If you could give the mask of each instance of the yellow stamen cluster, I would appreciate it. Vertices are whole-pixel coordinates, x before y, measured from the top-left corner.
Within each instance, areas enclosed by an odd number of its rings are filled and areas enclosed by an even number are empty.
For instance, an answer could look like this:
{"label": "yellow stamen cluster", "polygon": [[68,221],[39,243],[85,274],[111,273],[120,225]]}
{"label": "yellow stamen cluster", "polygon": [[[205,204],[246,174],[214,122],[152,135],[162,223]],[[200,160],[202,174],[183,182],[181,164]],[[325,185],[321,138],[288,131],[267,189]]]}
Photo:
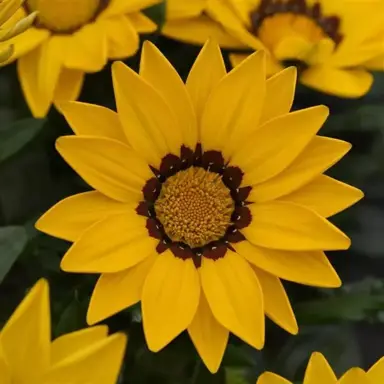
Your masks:
{"label": "yellow stamen cluster", "polygon": [[102,0],[27,0],[26,2],[27,6],[30,11],[38,11],[38,24],[54,32],[63,33],[73,31],[77,29],[91,21],[97,13],[100,8]]}
{"label": "yellow stamen cluster", "polygon": [[179,172],[166,180],[162,187],[160,195],[155,204],[155,210],[157,218],[161,222],[168,237],[173,241],[182,242],[188,245],[192,248],[201,247],[213,241],[217,241],[224,236],[230,224],[232,215],[234,208],[234,202],[231,196],[230,191],[224,184],[220,175],[200,168],[193,167]]}

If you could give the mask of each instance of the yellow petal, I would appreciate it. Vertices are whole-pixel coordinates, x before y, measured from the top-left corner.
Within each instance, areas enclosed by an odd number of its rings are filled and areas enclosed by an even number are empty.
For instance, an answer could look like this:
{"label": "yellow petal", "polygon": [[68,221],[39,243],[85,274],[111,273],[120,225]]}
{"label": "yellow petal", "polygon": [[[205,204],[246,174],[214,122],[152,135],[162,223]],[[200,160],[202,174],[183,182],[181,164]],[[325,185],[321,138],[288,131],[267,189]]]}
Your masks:
{"label": "yellow petal", "polygon": [[91,325],[99,322],[137,303],[141,300],[143,287],[145,280],[155,261],[158,255],[153,254],[137,265],[124,271],[110,274],[102,274],[99,279],[94,289],[90,302],[87,315],[87,323]]}
{"label": "yellow petal", "polygon": [[330,38],[322,38],[315,46],[310,53],[310,54],[306,59],[306,63],[310,65],[314,65],[319,64],[326,63],[331,60],[332,55],[335,51],[336,43]]}
{"label": "yellow petal", "polygon": [[108,327],[104,325],[97,326],[88,328],[77,331],[61,336],[53,341],[51,345],[51,365],[54,365],[76,353],[81,349],[85,349],[91,346],[92,344],[104,339],[107,338],[108,332]]}
{"label": "yellow petal", "polygon": [[368,378],[370,379],[373,384],[379,383],[383,380],[384,376],[384,357],[383,357],[372,366],[367,373]]}
{"label": "yellow petal", "polygon": [[83,27],[73,35],[69,36],[66,46],[67,48],[64,64],[68,68],[80,70],[88,72],[96,72],[101,70],[106,65],[108,57],[108,50],[107,37],[103,30],[102,25],[94,24],[88,24]]}
{"label": "yellow petal", "polygon": [[21,57],[35,49],[40,45],[47,39],[48,39],[50,35],[49,31],[42,29],[34,28],[32,27],[26,31],[22,34],[14,37],[10,42],[13,45],[14,49],[12,56],[6,63],[7,64]]}
{"label": "yellow petal", "polygon": [[371,70],[378,71],[383,71],[384,69],[384,52],[381,54],[365,63],[364,62],[364,67],[365,67]]}
{"label": "yellow petal", "polygon": [[194,318],[188,329],[189,334],[201,358],[211,373],[216,373],[220,367],[227,344],[229,335],[229,331],[220,324],[214,317],[205,296],[203,292],[201,292],[199,305]]}
{"label": "yellow petal", "polygon": [[15,23],[8,27],[9,26],[2,25],[2,29],[0,33],[0,42],[3,42],[9,40],[14,37],[24,32],[28,29],[29,29],[36,19],[37,13],[38,12],[33,12]]}
{"label": "yellow petal", "polygon": [[[242,144],[237,149],[232,158],[231,163],[240,167],[245,174],[243,182],[249,185],[254,185],[265,181],[275,176],[287,168],[304,149],[324,123],[329,113],[328,107],[323,106],[314,107],[290,113],[271,120],[258,129],[251,137],[244,135]],[[291,140],[294,136],[295,140]]]}
{"label": "yellow petal", "polygon": [[37,229],[49,235],[73,242],[77,240],[90,226],[110,215],[127,212],[132,206],[111,199],[96,191],[92,191],[71,196],[61,201],[55,205],[40,218],[35,225]]}
{"label": "yellow petal", "polygon": [[337,383],[340,384],[373,384],[369,379],[367,375],[362,369],[358,368],[352,368],[348,371],[347,371]]}
{"label": "yellow petal", "polygon": [[323,217],[330,217],[342,211],[356,203],[364,197],[364,193],[358,189],[324,175],[319,176],[308,184],[294,192],[281,198],[281,200],[294,203],[305,206],[315,211]]}
{"label": "yellow petal", "polygon": [[128,15],[125,17],[128,17],[134,28],[137,32],[142,33],[148,33],[155,32],[158,28],[156,23],[154,23],[151,19],[140,12],[136,12]]}
{"label": "yellow petal", "polygon": [[337,383],[337,379],[332,369],[325,358],[321,353],[316,352],[311,355],[305,374],[304,384],[311,384],[318,383],[335,384]]}
{"label": "yellow petal", "polygon": [[158,3],[159,3],[159,0],[132,0],[128,1],[124,0],[111,0],[107,8],[104,10],[100,16],[100,18],[107,18],[113,16],[135,12],[149,7]]}
{"label": "yellow petal", "polygon": [[119,201],[126,202],[131,202],[138,201],[142,196],[141,190],[147,180],[153,177],[148,165],[140,158],[128,147],[120,142],[110,139],[91,136],[67,136],[58,138],[56,144],[56,148],[61,155],[72,168],[89,184],[107,196]]}
{"label": "yellow petal", "polygon": [[265,76],[265,56],[263,52],[259,52],[252,55],[241,64],[224,77],[213,91],[207,101],[201,124],[201,138],[202,144],[205,150],[219,149],[220,150],[226,147],[226,155],[229,156],[241,139],[243,140],[256,130],[263,107],[266,83]]}
{"label": "yellow petal", "polygon": [[47,113],[51,105],[52,99],[47,98],[47,94],[42,91],[38,82],[38,77],[39,65],[41,57],[41,46],[23,56],[19,59],[17,63],[18,77],[27,103],[34,117],[39,118],[44,117]]}
{"label": "yellow petal", "polygon": [[226,74],[226,70],[223,58],[219,46],[213,40],[209,40],[203,47],[192,68],[189,74],[186,85],[196,112],[197,119],[200,122],[207,101],[212,91]]}
{"label": "yellow petal", "polygon": [[280,251],[258,247],[253,245],[247,241],[232,245],[237,252],[244,257],[251,263],[261,269],[271,274],[286,280],[306,285],[324,287],[339,287],[341,282],[337,274],[328,260],[324,253],[320,251],[304,252]]}
{"label": "yellow petal", "polygon": [[55,90],[58,83],[62,67],[64,54],[62,44],[62,36],[54,36],[42,44],[41,49],[41,54],[37,72],[38,80],[38,86],[45,98],[52,101],[54,97]]}
{"label": "yellow petal", "polygon": [[[278,61],[270,54],[267,51],[266,62],[266,71],[267,77],[273,76],[274,75],[284,70],[285,69],[283,65]],[[249,55],[250,54],[246,54],[240,53],[238,54],[230,54],[229,57],[232,66],[235,67],[242,63]]]}
{"label": "yellow petal", "polygon": [[200,269],[201,283],[208,302],[215,318],[226,328],[234,334],[255,348],[259,349],[263,348],[265,335],[264,314],[264,308],[262,292],[260,284],[255,273],[245,259],[232,251],[228,250],[226,254],[223,258],[216,260],[203,258],[202,265]]}
{"label": "yellow petal", "polygon": [[271,320],[290,333],[294,335],[298,334],[298,326],[290,302],[283,285],[279,278],[258,268],[254,267],[254,268],[262,289],[264,300],[265,313]]}
{"label": "yellow petal", "polygon": [[271,203],[253,204],[249,206],[252,216],[252,223],[241,231],[251,243],[260,246],[273,249],[300,251],[325,250],[342,250],[350,248],[350,239],[331,223],[313,211],[296,204],[283,202],[269,202]]}
{"label": "yellow petal", "polygon": [[12,1],[3,1],[0,5],[0,25],[2,25],[6,23],[15,13],[21,6],[23,1],[19,0],[14,0]]}
{"label": "yellow petal", "polygon": [[12,384],[11,379],[11,372],[10,367],[9,367],[1,345],[0,346],[0,382],[3,384]]}
{"label": "yellow petal", "polygon": [[91,345],[87,348],[79,350],[73,355],[53,366],[45,379],[44,384],[54,383],[56,384],[79,383],[84,383],[88,382],[94,384],[115,384],[118,378],[125,350],[127,339],[125,335],[121,333],[117,333],[111,336]]}
{"label": "yellow petal", "polygon": [[14,49],[12,45],[8,45],[10,46],[7,46],[0,48],[0,64],[5,62],[12,56]]}
{"label": "yellow petal", "polygon": [[310,52],[313,47],[313,43],[306,38],[302,36],[298,35],[288,35],[280,40],[273,49],[273,53],[276,58],[281,61],[286,60],[292,59],[305,60],[308,56]]}
{"label": "yellow petal", "polygon": [[77,135],[91,135],[114,139],[127,143],[119,117],[117,113],[105,107],[91,104],[76,102],[62,102],[57,105],[59,110],[64,116],[72,129]]}
{"label": "yellow petal", "polygon": [[167,19],[170,20],[184,18],[188,18],[199,15],[205,8],[207,1],[205,0],[196,0],[185,2],[178,0],[167,0]]}
{"label": "yellow petal", "polygon": [[139,37],[137,32],[128,17],[122,15],[100,21],[100,23],[107,37],[108,43],[108,57],[111,59],[121,59],[132,56],[136,53],[139,47]]}
{"label": "yellow petal", "polygon": [[255,384],[292,384],[292,383],[285,379],[273,373],[269,372],[265,372],[259,377],[257,383]]}
{"label": "yellow petal", "polygon": [[235,38],[241,42],[245,47],[249,47],[255,50],[264,50],[265,48],[261,41],[251,34],[243,24],[241,19],[236,14],[228,3],[221,0],[210,0],[207,5],[207,12],[209,16],[216,20]]}
{"label": "yellow petal", "polygon": [[[155,252],[158,240],[150,237],[146,228],[146,218],[139,216],[132,208],[126,212],[109,216],[88,228],[67,252],[61,262],[61,269],[68,272],[97,273],[115,273],[134,266]],[[106,241],[99,241],[104,238]]]}
{"label": "yellow petal", "polygon": [[218,42],[219,45],[224,48],[245,48],[245,44],[240,40],[228,33],[220,24],[203,14],[203,15],[189,19],[173,20],[169,20],[164,26],[162,30],[162,34],[171,38],[185,42],[199,45],[203,45],[208,39],[212,39]]}
{"label": "yellow petal", "polygon": [[156,352],[160,350],[168,344],[190,325],[196,313],[199,304],[200,288],[200,283],[197,271],[191,259],[183,260],[174,256],[169,250],[158,257],[145,282],[142,297],[142,306],[144,333],[148,346],[151,351]]}
{"label": "yellow petal", "polygon": [[50,324],[49,291],[47,280],[40,279],[35,285],[19,305],[2,330],[0,336],[0,341],[9,366],[12,371],[12,380],[20,384],[27,384],[33,382],[40,382],[43,373],[48,369],[50,356],[49,354],[51,333]]}
{"label": "yellow petal", "polygon": [[278,73],[267,80],[266,87],[266,93],[260,124],[262,124],[276,117],[289,113],[293,103],[297,78],[297,71],[295,67],[289,67]]}
{"label": "yellow petal", "polygon": [[269,180],[254,187],[250,194],[249,200],[259,202],[270,201],[295,191],[307,184],[320,175],[337,162],[351,149],[351,145],[343,141],[319,136],[315,136],[309,144],[297,158],[281,173]]}
{"label": "yellow petal", "polygon": [[[140,68],[140,75],[154,87],[158,91],[175,114],[177,119],[179,132],[182,134],[183,143],[193,149],[197,142],[197,126],[196,117],[190,97],[184,84],[177,72],[162,53],[151,43],[146,41],[143,47]],[[175,136],[176,132],[169,131]],[[164,126],[163,130],[167,130],[167,126]]]}
{"label": "yellow petal", "polygon": [[128,142],[136,152],[141,154],[153,167],[158,167],[161,159],[169,152],[179,155],[182,140],[180,131],[178,131],[175,118],[170,109],[158,92],[141,77],[128,67],[120,62],[115,62],[112,67],[112,72],[117,108]]}
{"label": "yellow petal", "polygon": [[62,68],[54,93],[54,101],[69,100],[67,101],[77,100],[80,95],[81,90],[83,85],[85,75],[83,71]]}
{"label": "yellow petal", "polygon": [[307,86],[323,92],[341,97],[350,98],[356,98],[364,96],[371,88],[373,81],[373,76],[368,72],[363,69],[341,69],[322,66],[316,66],[310,68],[303,73],[300,78],[300,81]]}

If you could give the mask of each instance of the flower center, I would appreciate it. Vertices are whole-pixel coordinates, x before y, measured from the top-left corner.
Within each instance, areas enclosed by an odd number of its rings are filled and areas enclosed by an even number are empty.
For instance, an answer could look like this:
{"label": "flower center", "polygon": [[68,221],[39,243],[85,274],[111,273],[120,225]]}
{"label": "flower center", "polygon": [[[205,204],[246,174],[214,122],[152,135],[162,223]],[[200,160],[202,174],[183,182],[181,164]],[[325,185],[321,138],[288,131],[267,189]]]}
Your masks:
{"label": "flower center", "polygon": [[204,151],[199,143],[194,150],[182,145],[180,155],[170,154],[164,156],[158,168],[150,167],[154,175],[146,182],[142,190],[143,197],[135,209],[138,215],[146,217],[146,227],[150,236],[158,240],[156,251],[160,254],[169,249],[175,257],[185,260],[190,258],[198,269],[204,258],[215,260],[225,257],[228,249],[234,252],[232,245],[246,240],[241,231],[251,224],[252,218],[247,199],[252,189],[250,186],[241,186],[244,174],[240,168],[228,165],[220,151]]}
{"label": "flower center", "polygon": [[159,196],[154,206],[157,218],[163,226],[166,234],[172,241],[185,243],[192,248],[202,247],[211,242],[217,241],[223,237],[231,223],[231,219],[234,209],[234,202],[231,196],[230,191],[224,184],[220,175],[216,173],[210,172],[202,168],[192,167],[188,169],[181,171],[167,179],[163,184]]}
{"label": "flower center", "polygon": [[325,39],[331,39],[335,45],[339,44],[343,37],[340,31],[340,20],[338,16],[331,15],[324,15],[322,9],[320,2],[315,2],[308,5],[306,0],[262,0],[259,6],[255,11],[251,13],[251,32],[261,40],[275,55],[279,60],[294,59],[301,59],[305,61],[306,56],[313,51],[314,47]]}
{"label": "flower center", "polygon": [[57,33],[70,33],[75,31],[84,25],[92,21],[107,4],[109,0],[27,0],[25,6],[28,12],[39,11],[35,26],[46,28]]}

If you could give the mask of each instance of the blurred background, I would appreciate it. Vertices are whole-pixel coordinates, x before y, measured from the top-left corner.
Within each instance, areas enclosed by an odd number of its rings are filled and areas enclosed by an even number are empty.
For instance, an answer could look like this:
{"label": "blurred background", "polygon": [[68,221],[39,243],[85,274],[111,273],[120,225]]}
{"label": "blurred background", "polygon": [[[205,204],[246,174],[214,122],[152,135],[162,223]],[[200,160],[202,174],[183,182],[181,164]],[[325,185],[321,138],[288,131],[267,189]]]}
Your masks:
{"label": "blurred background", "polygon": [[[367,196],[363,201],[331,220],[352,238],[352,249],[347,252],[327,253],[344,283],[340,290],[323,290],[285,283],[300,325],[300,334],[292,337],[272,323],[267,323],[266,347],[262,352],[256,351],[232,336],[222,367],[217,375],[210,375],[199,359],[188,337],[184,334],[162,352],[153,355],[146,348],[142,333],[140,307],[134,307],[106,321],[112,331],[123,330],[129,333],[127,357],[120,383],[192,383],[255,383],[258,374],[267,369],[283,375],[288,379],[298,383],[311,352],[322,351],[338,374],[353,366],[369,368],[384,352],[384,73],[376,73],[374,86],[368,95],[358,100],[344,100],[317,93],[301,86],[297,90],[295,109],[321,104],[330,106],[331,116],[320,134],[352,142],[354,149],[332,171],[332,175],[363,190]],[[54,108],[43,120],[33,119],[23,99],[17,79],[15,65],[0,69],[0,328],[30,287],[42,276],[47,278],[51,285],[51,293],[53,332],[55,336],[85,327],[85,314],[96,276],[61,273],[58,263],[70,244],[38,233],[34,228],[34,223],[39,216],[56,202],[65,197],[86,190],[87,186],[64,162],[54,150],[55,138],[72,133],[62,117]],[[200,48],[153,35],[145,37],[154,42],[170,60],[184,80]],[[109,65],[102,72],[88,76],[80,100],[115,108]],[[160,6],[148,11],[150,16],[161,24],[165,12]],[[139,54],[125,63],[137,70]]]}

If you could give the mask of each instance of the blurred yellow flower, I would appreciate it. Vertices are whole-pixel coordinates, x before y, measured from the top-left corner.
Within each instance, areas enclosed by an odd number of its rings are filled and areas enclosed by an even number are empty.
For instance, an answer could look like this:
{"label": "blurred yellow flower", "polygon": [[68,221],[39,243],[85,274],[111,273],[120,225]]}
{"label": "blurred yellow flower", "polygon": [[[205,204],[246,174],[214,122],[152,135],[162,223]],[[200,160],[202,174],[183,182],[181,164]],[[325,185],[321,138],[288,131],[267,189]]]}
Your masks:
{"label": "blurred yellow flower", "polygon": [[[202,18],[209,18],[219,24],[239,42],[238,46],[250,51],[262,49],[268,52],[267,74],[271,75],[290,65],[295,65],[299,68],[300,81],[306,85],[323,92],[347,98],[354,98],[362,96],[368,92],[374,79],[367,69],[384,70],[384,0],[359,0],[355,1],[345,0],[205,0],[204,5],[204,16],[200,15],[200,24]],[[190,24],[185,18],[177,23],[170,21],[170,27],[165,29],[165,33],[181,40],[193,42],[204,42],[204,38],[214,34],[209,29],[199,28],[197,22]],[[231,56],[231,62],[235,67],[250,54],[236,53]],[[172,0],[177,4],[182,1]],[[184,6],[184,11],[189,7]]]}
{"label": "blurred yellow flower", "polygon": [[27,29],[28,29],[35,19],[36,15],[37,14],[33,13],[17,21],[12,20],[12,17],[22,5],[23,0],[0,0],[0,63],[7,61],[11,56],[14,50],[13,46],[9,44],[9,40],[18,35],[22,33]]}
{"label": "blurred yellow flower", "polygon": [[167,0],[167,5],[166,22],[162,29],[162,34],[168,37],[183,41],[189,43],[193,43],[203,45],[209,37],[218,42],[221,47],[232,48],[242,48],[243,44],[232,36],[229,32],[225,30],[223,26],[210,17],[208,13],[208,5],[210,0]]}
{"label": "blurred yellow flower", "polygon": [[102,69],[109,59],[121,59],[134,55],[139,47],[139,32],[153,32],[157,26],[139,10],[159,2],[158,0],[26,0],[23,7],[10,19],[13,23],[36,11],[39,13],[33,27],[21,35],[13,39],[14,53],[11,59],[18,59],[18,75],[27,102],[34,116],[39,117],[45,116],[52,103],[58,100],[76,100],[81,90],[85,73],[96,72]]}
{"label": "blurred yellow flower", "polygon": [[0,333],[0,384],[28,384],[32,383],[47,384],[89,383],[96,384],[116,384],[126,345],[126,335],[118,333],[108,337],[108,327],[100,326],[85,329],[62,336],[51,342],[49,295],[48,283],[43,279],[36,283],[12,315]]}
{"label": "blurred yellow flower", "polygon": [[[353,368],[348,371],[338,380],[336,376],[323,355],[320,353],[316,352],[312,354],[307,367],[303,384],[382,384],[384,381],[384,357],[377,362],[371,369],[366,372],[359,368]],[[273,373],[267,372],[259,377],[257,384],[292,384],[291,382]]]}
{"label": "blurred yellow flower", "polygon": [[264,52],[256,53],[227,75],[218,44],[209,41],[200,53],[185,84],[165,57],[150,43],[144,44],[139,75],[120,62],[114,63],[112,71],[118,113],[99,106],[72,102],[62,103],[59,107],[77,135],[58,138],[57,148],[61,155],[95,190],[67,198],[49,210],[36,224],[39,230],[74,243],[62,260],[62,270],[80,273],[101,273],[89,306],[87,321],[93,324],[141,301],[145,335],[150,351],[159,351],[186,329],[204,362],[213,373],[219,369],[230,331],[258,350],[264,346],[264,313],[288,332],[296,334],[298,330],[296,320],[280,278],[304,284],[325,287],[339,287],[341,282],[323,251],[349,248],[350,240],[326,219],[353,204],[362,197],[361,191],[322,174],[347,153],[351,145],[345,142],[315,135],[328,117],[328,109],[323,105],[290,113],[295,90],[296,70],[290,67],[266,81]]}

